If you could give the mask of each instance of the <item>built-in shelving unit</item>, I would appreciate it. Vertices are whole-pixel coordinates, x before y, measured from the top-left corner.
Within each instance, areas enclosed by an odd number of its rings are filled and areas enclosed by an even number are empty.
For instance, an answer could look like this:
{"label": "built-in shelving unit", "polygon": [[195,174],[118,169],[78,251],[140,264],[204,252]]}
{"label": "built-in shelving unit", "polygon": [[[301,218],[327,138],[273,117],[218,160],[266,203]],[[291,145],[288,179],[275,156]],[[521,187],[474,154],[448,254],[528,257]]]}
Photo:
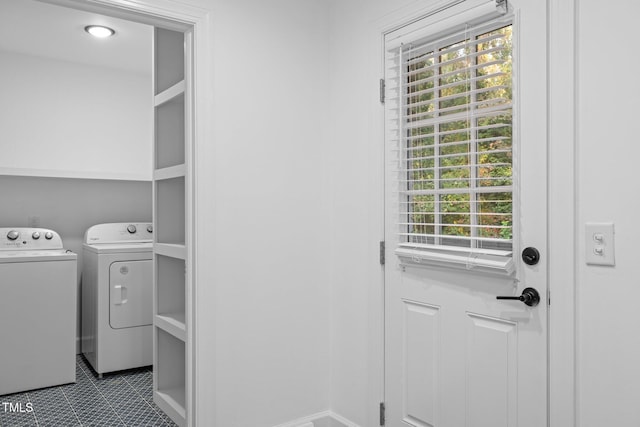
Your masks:
{"label": "built-in shelving unit", "polygon": [[154,402],[180,426],[186,426],[189,402],[188,352],[189,319],[186,298],[191,285],[189,281],[188,219],[189,207],[187,202],[190,182],[187,175],[190,169],[188,131],[184,124],[189,123],[185,100],[188,98],[185,68],[185,33],[156,27],[154,34],[154,170],[153,174],[154,212]]}

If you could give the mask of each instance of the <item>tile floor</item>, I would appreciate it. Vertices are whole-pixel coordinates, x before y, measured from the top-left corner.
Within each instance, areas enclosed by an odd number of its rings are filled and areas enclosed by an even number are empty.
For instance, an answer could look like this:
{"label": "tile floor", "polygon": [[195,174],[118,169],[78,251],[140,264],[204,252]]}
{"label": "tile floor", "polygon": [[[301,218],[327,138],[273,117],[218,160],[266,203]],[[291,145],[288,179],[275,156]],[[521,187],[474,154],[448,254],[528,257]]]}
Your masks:
{"label": "tile floor", "polygon": [[[43,427],[100,426],[110,427],[119,426],[176,426],[161,409],[154,404],[152,398],[152,373],[149,367],[106,374],[101,380],[81,355],[77,355],[76,364],[76,383],[8,395],[0,396],[0,427],[29,426]],[[9,403],[15,403],[11,412]],[[28,411],[31,406],[34,411]],[[22,406],[15,406],[16,402]]]}

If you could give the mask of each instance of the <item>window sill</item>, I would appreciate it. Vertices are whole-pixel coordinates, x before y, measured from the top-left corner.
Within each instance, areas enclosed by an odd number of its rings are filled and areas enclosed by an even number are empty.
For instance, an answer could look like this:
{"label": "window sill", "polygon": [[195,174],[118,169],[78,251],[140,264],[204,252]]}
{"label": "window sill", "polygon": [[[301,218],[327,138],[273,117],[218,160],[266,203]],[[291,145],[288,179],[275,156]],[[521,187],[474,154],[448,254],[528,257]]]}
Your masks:
{"label": "window sill", "polygon": [[402,245],[394,251],[399,258],[401,265],[411,266],[438,267],[470,271],[494,276],[505,277],[512,276],[515,272],[515,264],[514,264],[511,251],[488,250],[476,251],[466,248],[462,248],[426,245],[418,247],[415,245]]}

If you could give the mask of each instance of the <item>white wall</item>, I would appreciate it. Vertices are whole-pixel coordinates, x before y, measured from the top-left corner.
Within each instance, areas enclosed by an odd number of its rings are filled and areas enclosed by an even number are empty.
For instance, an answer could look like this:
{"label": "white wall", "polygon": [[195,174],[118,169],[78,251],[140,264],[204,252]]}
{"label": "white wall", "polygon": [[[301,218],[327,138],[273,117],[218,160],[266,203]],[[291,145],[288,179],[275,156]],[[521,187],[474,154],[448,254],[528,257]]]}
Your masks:
{"label": "white wall", "polygon": [[[640,6],[636,1],[625,0],[612,7],[604,2],[578,1],[578,174],[577,204],[578,208],[577,282],[578,340],[578,418],[581,427],[609,425],[636,426],[640,424],[640,363],[640,326],[637,303],[640,297],[636,251],[639,233],[637,224],[640,202],[635,174],[640,153],[637,128],[638,118],[637,101],[640,97],[640,90],[634,82],[640,65],[640,58],[630,46],[636,37],[637,18],[640,14]],[[584,226],[585,222],[614,222],[616,267],[587,266],[584,261]]]}
{"label": "white wall", "polygon": [[[215,284],[215,300],[203,281],[197,284],[211,305],[207,314],[201,310],[198,320],[199,336],[215,337],[215,343],[199,343],[200,372],[208,372],[207,361],[216,360],[215,379],[210,388],[201,390],[199,402],[215,395],[216,416],[200,408],[200,424],[230,427],[268,427],[326,410],[330,405],[330,298],[331,288],[328,259],[330,232],[328,133],[328,88],[329,84],[328,11],[323,0],[247,0],[211,1],[213,22],[213,122],[216,153],[206,151],[200,161],[210,166],[209,180],[198,184],[208,186],[213,213],[201,224],[207,238],[207,261]],[[208,319],[215,321],[215,329],[209,327]]]}
{"label": "white wall", "polygon": [[78,176],[85,177],[151,180],[152,118],[151,76],[111,69],[99,68],[81,64],[7,52],[0,52],[0,89],[2,93],[0,100],[0,173],[9,174],[73,177]]}
{"label": "white wall", "polygon": [[[61,235],[65,248],[78,254],[78,290],[79,292],[82,267],[82,247],[84,232],[92,225],[109,222],[140,222],[151,221],[151,182],[141,182],[28,177],[0,176],[0,198],[3,202],[0,209],[0,227],[28,227],[30,217],[37,217],[41,227],[55,230]],[[77,337],[80,337],[80,309],[78,309]]]}
{"label": "white wall", "polygon": [[331,104],[330,166],[332,170],[331,209],[332,359],[331,407],[334,412],[362,426],[378,425],[377,404],[383,400],[382,368],[382,317],[383,303],[382,270],[379,264],[379,241],[383,239],[383,147],[382,106],[379,102],[378,83],[383,76],[382,63],[382,33],[390,24],[410,15],[415,11],[427,8],[438,1],[394,0],[334,0],[330,2],[331,14],[331,80],[330,84]]}

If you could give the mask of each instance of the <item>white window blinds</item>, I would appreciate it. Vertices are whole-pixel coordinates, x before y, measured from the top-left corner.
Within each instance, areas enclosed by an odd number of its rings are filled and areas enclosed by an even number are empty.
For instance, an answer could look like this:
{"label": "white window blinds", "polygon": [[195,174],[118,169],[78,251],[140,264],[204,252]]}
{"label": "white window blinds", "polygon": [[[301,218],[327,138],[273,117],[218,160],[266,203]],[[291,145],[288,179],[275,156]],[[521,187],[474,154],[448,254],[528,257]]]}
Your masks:
{"label": "white window blinds", "polygon": [[397,168],[398,246],[396,252],[404,262],[443,265],[506,274],[513,273],[512,248],[513,222],[513,173],[512,92],[512,25],[504,20],[489,23],[473,25],[461,24],[457,32],[446,32],[413,41],[407,37],[399,44],[397,38],[387,44],[386,73],[387,97],[386,101],[387,143],[392,144]]}

